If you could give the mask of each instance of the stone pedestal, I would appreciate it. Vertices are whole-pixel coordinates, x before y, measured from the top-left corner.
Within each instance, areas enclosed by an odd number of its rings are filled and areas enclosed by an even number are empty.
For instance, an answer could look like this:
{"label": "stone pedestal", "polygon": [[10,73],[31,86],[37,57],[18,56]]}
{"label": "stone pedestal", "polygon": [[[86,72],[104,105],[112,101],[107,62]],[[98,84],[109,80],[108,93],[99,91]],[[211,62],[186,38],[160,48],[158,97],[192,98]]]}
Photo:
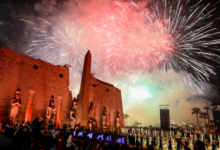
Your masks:
{"label": "stone pedestal", "polygon": [[70,121],[69,124],[70,125],[73,130],[74,128],[74,123],[76,122]]}

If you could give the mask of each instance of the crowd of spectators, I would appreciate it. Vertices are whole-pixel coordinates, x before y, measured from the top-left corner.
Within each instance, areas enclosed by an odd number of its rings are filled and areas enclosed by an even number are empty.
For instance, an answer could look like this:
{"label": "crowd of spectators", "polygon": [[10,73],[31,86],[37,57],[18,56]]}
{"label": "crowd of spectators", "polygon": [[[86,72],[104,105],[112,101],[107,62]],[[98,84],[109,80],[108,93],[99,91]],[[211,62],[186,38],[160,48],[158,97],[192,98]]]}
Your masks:
{"label": "crowd of spectators", "polygon": [[[12,140],[12,146],[19,150],[33,150],[38,149],[61,150],[114,150],[121,149],[126,150],[130,149],[127,143],[120,145],[116,143],[116,137],[113,136],[111,142],[103,141],[101,139],[97,139],[96,135],[98,130],[93,131],[94,133],[93,139],[88,139],[90,138],[84,135],[80,137],[73,136],[73,129],[60,129],[60,127],[55,128],[51,125],[45,125],[43,119],[39,117],[30,122],[18,121],[12,124],[12,120],[13,119],[9,118],[5,121],[4,118],[0,124],[0,132],[6,137]],[[87,133],[90,129],[77,129]],[[116,133],[112,133],[113,135]]]}
{"label": "crowd of spectators", "polygon": [[[98,140],[96,134],[102,131],[94,130],[93,133],[93,139],[89,139],[86,133],[91,131],[88,129],[82,128],[76,130],[84,131],[83,136],[78,137],[74,136],[74,130],[69,128],[60,129],[59,125],[55,129],[53,125],[46,125],[41,117],[37,117],[31,122],[18,121],[12,124],[12,120],[13,119],[9,118],[5,121],[4,118],[0,124],[0,133],[6,137],[12,140],[12,146],[19,150],[35,150],[39,149],[58,150],[127,150],[131,149],[135,150],[139,150],[143,149],[141,140],[140,144],[138,140],[135,141],[135,145],[130,148],[130,145],[127,144],[127,141],[125,141],[125,144],[118,144],[116,141],[116,132],[111,132],[112,138],[111,142],[99,139]],[[205,150],[205,144],[198,140],[194,145],[193,149],[198,150]],[[191,150],[188,146],[180,140],[176,138],[176,142],[182,145],[185,150]],[[148,145],[147,150],[154,150],[155,146],[155,141],[151,141],[151,145]]]}

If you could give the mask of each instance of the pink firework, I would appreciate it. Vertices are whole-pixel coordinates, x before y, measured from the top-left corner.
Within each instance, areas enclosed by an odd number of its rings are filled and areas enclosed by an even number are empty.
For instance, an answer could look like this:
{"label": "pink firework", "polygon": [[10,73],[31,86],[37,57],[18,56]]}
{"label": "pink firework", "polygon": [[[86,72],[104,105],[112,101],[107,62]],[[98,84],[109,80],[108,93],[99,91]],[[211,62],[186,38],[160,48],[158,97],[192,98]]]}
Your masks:
{"label": "pink firework", "polygon": [[169,24],[169,20],[156,21],[152,23],[147,23],[144,18],[147,16],[154,17],[154,16],[149,15],[147,10],[142,7],[143,3],[138,3],[138,5],[129,3],[123,3],[115,2],[114,8],[110,7],[106,9],[104,13],[98,13],[94,15],[97,19],[96,24],[93,28],[97,34],[97,40],[100,42],[104,57],[109,71],[112,71],[117,74],[122,74],[123,72],[127,72],[131,73],[141,69],[154,70],[160,63],[164,61],[166,57],[170,55],[171,52],[173,52],[173,39],[171,35],[167,34],[165,26]]}

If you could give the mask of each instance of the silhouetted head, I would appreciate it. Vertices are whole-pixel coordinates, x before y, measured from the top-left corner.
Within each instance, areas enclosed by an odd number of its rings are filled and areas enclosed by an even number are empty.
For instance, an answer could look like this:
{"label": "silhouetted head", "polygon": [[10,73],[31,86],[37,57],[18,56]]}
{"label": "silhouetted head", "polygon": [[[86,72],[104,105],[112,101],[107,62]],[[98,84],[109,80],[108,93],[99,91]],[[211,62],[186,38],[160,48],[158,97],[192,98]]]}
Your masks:
{"label": "silhouetted head", "polygon": [[199,140],[197,140],[194,144],[193,149],[196,150],[204,150],[205,148],[205,144]]}
{"label": "silhouetted head", "polygon": [[113,137],[112,141],[115,142],[116,142],[116,137]]}
{"label": "silhouetted head", "polygon": [[139,145],[139,141],[136,142],[136,147],[139,147],[140,143]]}
{"label": "silhouetted head", "polygon": [[152,141],[151,144],[153,147],[155,145],[155,141]]}

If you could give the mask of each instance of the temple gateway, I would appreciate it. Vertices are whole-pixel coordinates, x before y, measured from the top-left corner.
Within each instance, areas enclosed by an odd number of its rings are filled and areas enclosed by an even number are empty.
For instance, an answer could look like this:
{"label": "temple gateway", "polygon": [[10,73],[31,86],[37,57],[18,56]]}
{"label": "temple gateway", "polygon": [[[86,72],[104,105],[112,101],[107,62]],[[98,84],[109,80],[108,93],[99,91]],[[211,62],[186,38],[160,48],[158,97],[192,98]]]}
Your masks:
{"label": "temple gateway", "polygon": [[0,108],[0,119],[11,117],[13,122],[18,120],[31,121],[37,117],[42,117],[46,123],[62,126],[65,124],[74,128],[74,126],[86,127],[103,129],[112,128],[119,128],[124,127],[123,111],[122,104],[121,91],[112,85],[96,78],[94,74],[91,73],[91,65],[92,57],[90,51],[88,51],[85,57],[79,94],[76,96],[72,96],[72,92],[69,89],[69,71],[70,65],[57,66],[38,59],[38,60],[14,51],[1,46],[0,51]]}

